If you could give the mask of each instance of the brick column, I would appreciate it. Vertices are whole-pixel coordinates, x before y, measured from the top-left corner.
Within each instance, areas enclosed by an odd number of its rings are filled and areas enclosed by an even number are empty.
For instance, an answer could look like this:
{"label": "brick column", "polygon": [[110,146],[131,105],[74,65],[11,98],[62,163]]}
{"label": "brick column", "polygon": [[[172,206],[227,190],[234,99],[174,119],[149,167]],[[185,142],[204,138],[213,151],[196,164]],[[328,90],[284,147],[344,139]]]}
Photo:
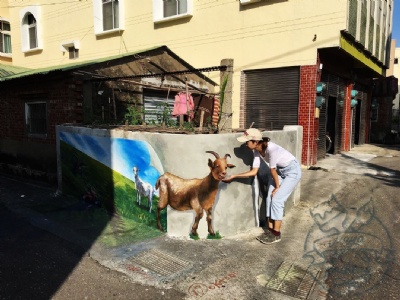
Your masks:
{"label": "brick column", "polygon": [[303,127],[303,131],[302,164],[308,166],[315,164],[317,159],[317,143],[319,119],[315,118],[316,82],[317,84],[319,78],[318,67],[318,63],[317,65],[301,66],[300,71],[300,81],[299,102],[298,123]]}

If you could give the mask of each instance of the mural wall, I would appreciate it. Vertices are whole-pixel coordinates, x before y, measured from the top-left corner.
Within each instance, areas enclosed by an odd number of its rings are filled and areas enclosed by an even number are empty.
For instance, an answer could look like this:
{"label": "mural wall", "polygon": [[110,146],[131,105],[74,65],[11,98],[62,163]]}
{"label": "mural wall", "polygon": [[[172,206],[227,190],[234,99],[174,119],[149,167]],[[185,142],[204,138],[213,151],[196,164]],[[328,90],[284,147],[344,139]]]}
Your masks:
{"label": "mural wall", "polygon": [[[211,134],[172,134],[99,129],[71,126],[57,126],[57,142],[59,186],[63,192],[77,198],[85,209],[95,210],[112,218],[117,218],[132,227],[132,234],[137,239],[145,239],[161,235],[166,232],[171,236],[198,238],[219,238],[253,229],[258,223],[258,192],[254,190],[255,183],[252,177],[228,184],[221,182],[221,171],[215,172],[214,164],[223,165],[223,172],[229,173],[229,169],[236,166],[235,173],[248,170],[252,162],[252,153],[237,142],[236,138],[241,133]],[[298,149],[302,136],[301,127],[292,128],[288,131],[266,133],[297,156],[302,152]]]}

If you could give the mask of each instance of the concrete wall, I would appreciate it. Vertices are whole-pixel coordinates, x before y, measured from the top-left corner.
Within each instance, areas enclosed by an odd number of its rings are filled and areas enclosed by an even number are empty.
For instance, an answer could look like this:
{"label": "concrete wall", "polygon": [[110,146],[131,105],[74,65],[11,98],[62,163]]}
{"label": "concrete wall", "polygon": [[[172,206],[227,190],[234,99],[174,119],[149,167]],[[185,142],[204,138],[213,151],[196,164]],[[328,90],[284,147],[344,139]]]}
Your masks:
{"label": "concrete wall", "polygon": [[[228,170],[228,174],[247,171],[252,163],[252,153],[235,139],[242,133],[206,134],[173,134],[132,131],[117,129],[112,130],[67,126],[57,126],[57,143],[59,188],[61,189],[63,184],[62,161],[60,150],[60,137],[64,134],[76,134],[80,141],[83,136],[90,136],[96,138],[121,139],[145,142],[150,154],[150,164],[160,173],[169,172],[186,179],[206,177],[209,173],[208,160],[216,158],[205,151],[216,151],[221,157],[228,153],[232,156],[227,161],[237,167]],[[248,178],[229,183],[220,183],[214,206],[213,217],[214,230],[219,232],[223,237],[246,231],[257,226],[256,217],[255,192],[252,186],[254,178]],[[281,131],[263,132],[264,136],[269,136],[271,140],[287,149],[300,160],[301,156],[302,126],[290,126]],[[167,231],[170,236],[179,236],[187,237],[194,220],[194,211],[181,212],[168,208],[167,219]],[[199,225],[198,233],[201,238],[207,237],[206,219],[205,214]],[[300,185],[296,190],[287,203],[287,210],[300,198]],[[119,166],[122,162],[110,162],[110,166]],[[132,156],[137,155],[137,151],[132,148]],[[115,161],[111,157],[109,161]]]}

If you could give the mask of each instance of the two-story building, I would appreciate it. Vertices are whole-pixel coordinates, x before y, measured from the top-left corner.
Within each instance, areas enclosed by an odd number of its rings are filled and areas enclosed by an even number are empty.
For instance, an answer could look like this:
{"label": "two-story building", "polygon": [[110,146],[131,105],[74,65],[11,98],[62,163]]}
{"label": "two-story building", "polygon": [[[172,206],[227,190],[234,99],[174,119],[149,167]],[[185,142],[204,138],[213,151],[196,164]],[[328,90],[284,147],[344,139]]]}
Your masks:
{"label": "two-story building", "polygon": [[[69,1],[38,0],[34,2],[24,2],[12,0],[0,0],[0,18],[1,26],[0,63],[33,69],[41,69],[142,51],[157,46],[165,45],[196,68],[220,65],[222,61],[229,62],[234,74],[225,91],[227,98],[221,110],[233,116],[226,121],[225,128],[248,128],[254,121],[254,127],[270,130],[280,130],[285,125],[299,125],[304,126],[302,164],[309,166],[325,156],[328,149],[332,153],[349,150],[355,145],[369,142],[373,79],[384,79],[389,66],[393,8],[394,0],[287,0],[155,0],[149,1],[129,0],[109,0]],[[214,82],[222,82],[219,72],[204,73]],[[168,99],[168,90],[158,93],[160,99]],[[332,142],[332,147],[327,146],[327,135]],[[142,105],[146,108],[146,100],[143,96]],[[20,138],[0,136],[1,139]]]}

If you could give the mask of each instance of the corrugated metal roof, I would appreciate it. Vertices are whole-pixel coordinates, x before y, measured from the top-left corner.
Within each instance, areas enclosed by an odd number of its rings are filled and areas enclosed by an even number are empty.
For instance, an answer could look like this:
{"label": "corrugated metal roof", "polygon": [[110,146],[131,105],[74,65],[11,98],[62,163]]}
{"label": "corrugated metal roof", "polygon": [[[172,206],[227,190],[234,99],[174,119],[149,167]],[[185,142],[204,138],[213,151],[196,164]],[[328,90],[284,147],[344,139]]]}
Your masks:
{"label": "corrugated metal roof", "polygon": [[[66,71],[88,66],[125,57],[129,56],[138,55],[147,52],[155,50],[161,50],[165,51],[172,57],[179,61],[183,65],[190,69],[195,69],[195,68],[182,59],[166,46],[159,46],[144,50],[117,55],[109,57],[101,58],[93,60],[81,62],[77,62],[69,64],[49,67],[37,69],[25,69],[20,72],[16,72],[9,74],[11,75],[0,76],[0,82],[24,77],[28,76],[39,75],[44,75],[52,72],[59,71]],[[206,76],[205,80],[215,85],[218,85]],[[199,72],[199,74],[204,75]]]}
{"label": "corrugated metal roof", "polygon": [[0,81],[2,81],[14,79],[29,76],[42,74],[41,75],[47,74],[51,72],[58,71],[66,71],[86,66],[89,66],[94,64],[112,60],[141,53],[152,50],[161,48],[163,47],[156,47],[151,49],[135,52],[122,54],[109,57],[101,58],[93,60],[80,62],[76,62],[69,64],[54,66],[44,68],[34,69],[27,69],[23,72],[17,73],[12,74],[8,76],[0,77]]}
{"label": "corrugated metal roof", "polygon": [[0,64],[0,80],[5,77],[11,76],[17,74],[23,73],[28,71],[31,69],[20,67],[16,67],[16,66]]}

